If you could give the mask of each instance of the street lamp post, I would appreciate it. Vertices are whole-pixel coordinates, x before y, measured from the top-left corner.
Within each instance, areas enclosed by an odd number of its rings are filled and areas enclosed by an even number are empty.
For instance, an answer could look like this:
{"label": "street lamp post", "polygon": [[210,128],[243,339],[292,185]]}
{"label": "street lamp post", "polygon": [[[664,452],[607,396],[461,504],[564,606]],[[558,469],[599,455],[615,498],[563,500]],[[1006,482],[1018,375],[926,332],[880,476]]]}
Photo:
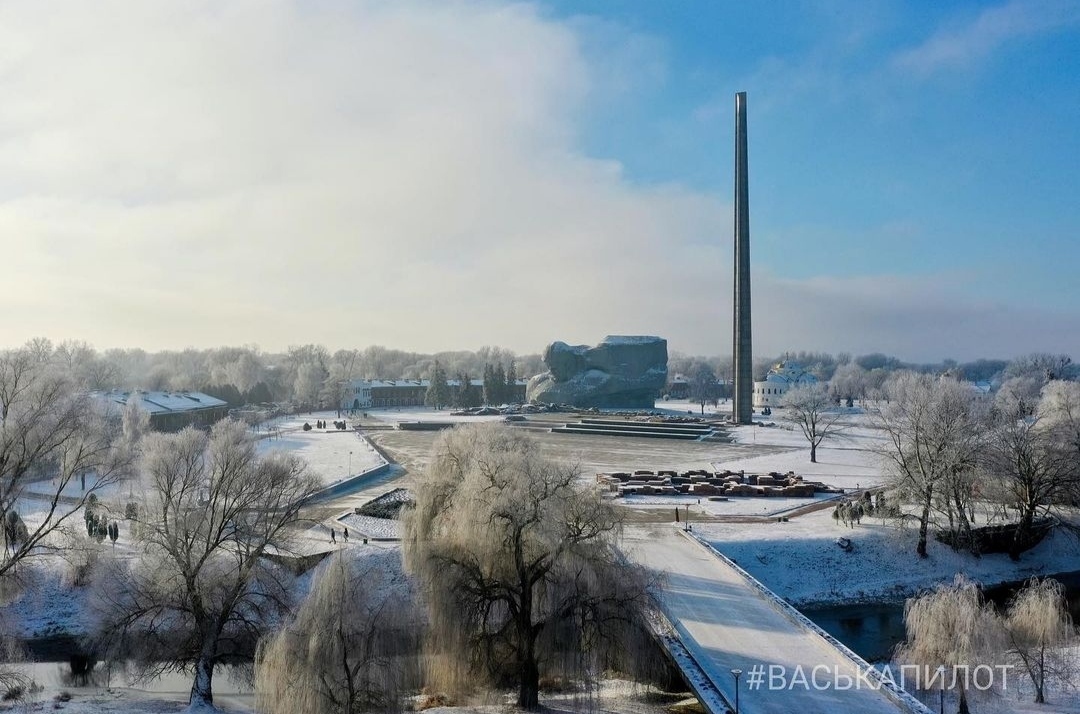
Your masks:
{"label": "street lamp post", "polygon": [[944,689],[945,665],[940,665],[937,672],[941,675],[940,683],[941,681],[939,692],[939,710],[940,714],[944,714]]}
{"label": "street lamp post", "polygon": [[352,475],[351,472],[351,460],[353,452],[349,450],[348,454],[349,458],[348,463],[348,470],[347,477]]}
{"label": "street lamp post", "polygon": [[730,669],[731,673],[735,680],[735,714],[739,714],[739,679],[742,673],[742,669]]}

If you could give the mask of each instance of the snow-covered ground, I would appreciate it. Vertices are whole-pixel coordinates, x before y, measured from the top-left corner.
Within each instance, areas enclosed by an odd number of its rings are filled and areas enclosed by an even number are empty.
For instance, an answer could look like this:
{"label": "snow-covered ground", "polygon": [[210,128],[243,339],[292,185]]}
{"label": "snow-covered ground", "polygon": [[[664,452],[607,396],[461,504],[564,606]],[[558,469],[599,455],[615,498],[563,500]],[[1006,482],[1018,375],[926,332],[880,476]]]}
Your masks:
{"label": "snow-covered ground", "polygon": [[[1005,554],[990,554],[978,558],[955,551],[931,538],[928,544],[929,558],[919,559],[915,552],[918,532],[913,528],[900,528],[870,516],[852,529],[833,521],[830,508],[784,522],[695,524],[695,531],[782,597],[798,605],[902,599],[936,583],[950,581],[958,572],[986,585],[1025,579],[1029,576],[1073,571],[1080,567],[1080,542],[1065,533],[1055,532],[1015,564]],[[834,541],[841,536],[849,538],[855,548],[850,552],[842,551]]]}
{"label": "snow-covered ground", "polygon": [[674,516],[674,509],[679,508],[681,518],[688,515],[692,523],[702,516],[778,516],[820,501],[829,501],[844,497],[842,495],[821,493],[812,498],[764,497],[731,497],[725,501],[712,501],[705,498],[697,499],[686,496],[662,495],[628,495],[620,498],[615,502],[639,509],[667,509]]}
{"label": "snow-covered ground", "polygon": [[[261,455],[285,450],[304,459],[313,473],[317,475],[325,485],[329,486],[382,465],[386,462],[372,445],[351,429],[343,431],[332,428],[336,412],[324,412],[309,415],[282,418],[274,421],[266,437],[257,442],[257,450]],[[324,419],[330,423],[331,429],[314,429],[316,421]],[[309,431],[303,431],[303,423],[311,424],[313,428]]]}
{"label": "snow-covered ground", "polygon": [[[0,703],[0,711],[25,712],[57,711],[66,714],[180,714],[188,711],[186,703],[188,692],[186,688],[174,686],[175,691],[163,688],[149,691],[131,687],[85,687],[75,688],[50,685],[29,703]],[[592,692],[541,693],[540,702],[549,714],[572,714],[588,712],[603,714],[667,714],[669,705],[675,698],[655,696],[653,689],[639,683],[618,679],[604,679]],[[516,709],[512,704],[514,693],[496,693],[489,697],[494,703],[437,707],[426,709],[431,714],[503,714]],[[248,714],[255,711],[253,694],[220,695],[215,692],[215,705],[225,714]],[[55,697],[62,691],[72,698],[68,701],[57,701]]]}
{"label": "snow-covered ground", "polygon": [[370,517],[353,513],[346,515],[338,519],[338,522],[349,529],[352,541],[364,536],[372,539],[383,540],[396,540],[401,538],[401,524],[399,520]]}
{"label": "snow-covered ground", "polygon": [[[1006,555],[988,555],[978,558],[955,552],[931,538],[928,559],[922,560],[914,554],[918,532],[870,517],[852,530],[833,521],[830,508],[780,523],[695,523],[695,530],[782,597],[798,604],[854,602],[886,599],[899,600],[962,572],[985,585],[1018,580],[1037,574],[1052,574],[1080,569],[1080,543],[1064,533],[1055,533],[1015,564]],[[883,482],[882,461],[877,452],[883,441],[871,418],[856,411],[847,417],[844,431],[818,448],[818,463],[809,463],[809,446],[799,430],[788,429],[778,413],[774,413],[775,427],[738,426],[731,430],[738,443],[788,447],[783,451],[714,463],[713,468],[753,473],[793,471],[804,478],[848,489],[875,485]],[[703,501],[701,508],[709,514],[724,515],[723,502],[715,505]],[[849,538],[855,546],[849,554],[834,544],[840,535]],[[744,499],[727,514],[739,515],[735,508],[751,510],[753,502],[767,499]],[[691,505],[691,523],[697,507]]]}
{"label": "snow-covered ground", "polygon": [[506,420],[504,415],[451,415],[452,409],[436,410],[429,407],[389,407],[388,408],[368,409],[367,413],[371,418],[392,424],[403,422],[437,422],[456,423],[500,422]]}

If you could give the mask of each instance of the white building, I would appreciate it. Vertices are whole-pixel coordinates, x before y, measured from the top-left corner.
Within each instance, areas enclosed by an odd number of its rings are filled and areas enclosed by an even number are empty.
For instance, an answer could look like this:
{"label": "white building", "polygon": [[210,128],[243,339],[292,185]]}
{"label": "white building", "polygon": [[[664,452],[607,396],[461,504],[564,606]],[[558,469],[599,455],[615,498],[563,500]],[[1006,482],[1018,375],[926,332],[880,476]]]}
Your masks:
{"label": "white building", "polygon": [[817,383],[817,378],[795,362],[779,362],[771,368],[763,381],[755,381],[753,389],[753,405],[755,409],[778,406],[787,390],[796,385]]}

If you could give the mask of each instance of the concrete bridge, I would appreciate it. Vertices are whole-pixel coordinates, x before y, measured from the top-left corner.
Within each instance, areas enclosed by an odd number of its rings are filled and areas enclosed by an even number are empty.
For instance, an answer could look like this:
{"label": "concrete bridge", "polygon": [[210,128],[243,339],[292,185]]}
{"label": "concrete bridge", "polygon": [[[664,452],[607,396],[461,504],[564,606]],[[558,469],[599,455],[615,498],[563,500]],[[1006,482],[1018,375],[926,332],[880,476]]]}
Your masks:
{"label": "concrete bridge", "polygon": [[651,530],[627,528],[622,547],[630,558],[663,575],[665,582],[660,605],[675,633],[664,642],[711,714],[723,714],[736,708],[736,679],[731,670],[740,670],[738,693],[739,714],[932,714],[931,710],[890,681],[883,681],[877,671],[711,546],[676,527],[658,526]]}

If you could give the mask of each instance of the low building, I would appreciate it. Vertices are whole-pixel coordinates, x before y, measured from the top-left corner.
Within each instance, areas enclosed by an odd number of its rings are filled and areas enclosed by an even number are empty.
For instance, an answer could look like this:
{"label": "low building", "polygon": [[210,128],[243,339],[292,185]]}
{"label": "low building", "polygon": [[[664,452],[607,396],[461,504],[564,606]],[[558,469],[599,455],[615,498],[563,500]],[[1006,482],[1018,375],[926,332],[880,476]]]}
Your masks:
{"label": "low building", "polygon": [[771,368],[763,381],[755,381],[753,389],[753,405],[755,409],[779,406],[785,393],[792,387],[797,385],[817,383],[817,378],[800,365],[794,362],[787,361],[778,363]]}
{"label": "low building", "polygon": [[[346,390],[341,406],[342,410],[354,410],[376,408],[415,407],[424,405],[427,391],[431,380],[353,380]],[[524,402],[527,380],[517,379],[514,386],[513,402]],[[478,390],[483,390],[483,381],[479,379],[470,379],[471,386]],[[459,381],[455,379],[448,379],[447,384],[453,392],[459,385]]]}
{"label": "low building", "polygon": [[150,415],[150,427],[156,431],[169,432],[178,431],[188,426],[207,429],[218,421],[228,416],[229,407],[225,401],[200,392],[183,391],[177,392],[155,391],[127,391],[111,390],[104,392],[95,392],[90,394],[103,404],[108,412],[119,416],[131,398],[139,398],[139,406]]}
{"label": "low building", "polygon": [[666,396],[672,399],[688,399],[690,394],[690,382],[683,374],[675,374],[669,381],[665,389]]}

